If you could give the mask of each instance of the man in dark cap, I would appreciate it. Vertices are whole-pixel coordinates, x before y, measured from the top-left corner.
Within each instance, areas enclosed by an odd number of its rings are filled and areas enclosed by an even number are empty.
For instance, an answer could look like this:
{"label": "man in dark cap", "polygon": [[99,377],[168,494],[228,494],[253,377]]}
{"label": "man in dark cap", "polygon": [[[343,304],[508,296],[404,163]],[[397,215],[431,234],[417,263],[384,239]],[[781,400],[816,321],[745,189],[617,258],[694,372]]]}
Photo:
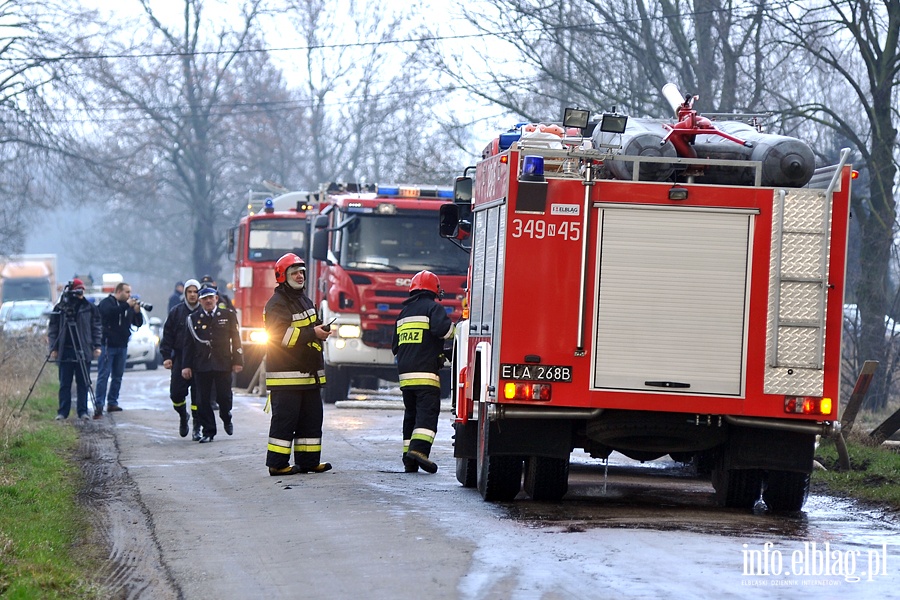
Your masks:
{"label": "man in dark cap", "polygon": [[233,435],[232,410],[231,374],[241,372],[243,364],[241,343],[235,312],[217,307],[217,295],[215,289],[205,286],[199,293],[200,307],[188,316],[186,343],[182,368],[182,376],[186,381],[196,377],[198,404],[197,414],[202,428],[200,443],[212,442],[217,430],[212,400],[212,394],[214,388],[224,429],[228,435]]}
{"label": "man in dark cap", "polygon": [[209,287],[216,291],[218,298],[217,306],[221,309],[225,309],[235,311],[233,304],[228,296],[218,289],[216,281],[209,275],[204,275],[200,281],[201,288]]}
{"label": "man in dark cap", "polygon": [[90,372],[89,367],[91,360],[99,357],[101,352],[101,322],[98,308],[84,298],[85,287],[83,282],[76,278],[71,283],[50,316],[48,334],[50,350],[50,360],[59,360],[59,404],[56,420],[67,419],[71,410],[72,382],[75,378],[77,398],[76,412],[79,419],[89,419],[88,408],[88,392],[90,388]]}

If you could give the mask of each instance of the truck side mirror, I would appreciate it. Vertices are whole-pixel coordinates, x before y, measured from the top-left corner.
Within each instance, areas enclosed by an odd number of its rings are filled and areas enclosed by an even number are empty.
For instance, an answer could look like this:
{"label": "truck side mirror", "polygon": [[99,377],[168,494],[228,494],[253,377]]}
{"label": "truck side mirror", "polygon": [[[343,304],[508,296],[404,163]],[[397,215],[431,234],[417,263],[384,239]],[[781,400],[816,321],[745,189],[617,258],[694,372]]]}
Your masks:
{"label": "truck side mirror", "polygon": [[454,203],[461,204],[471,204],[473,193],[473,180],[471,177],[463,176],[456,177],[454,184]]}
{"label": "truck side mirror", "polygon": [[315,223],[317,227],[313,234],[312,242],[311,255],[314,260],[325,261],[327,262],[328,246],[328,232],[326,228],[318,228],[318,217]]}
{"label": "truck side mirror", "polygon": [[439,210],[439,235],[444,238],[456,238],[460,224],[459,213],[459,207],[455,204],[448,203],[441,206]]}
{"label": "truck side mirror", "polygon": [[235,234],[236,228],[229,228],[226,233],[226,249],[228,257],[232,259],[235,249]]}
{"label": "truck side mirror", "polygon": [[313,227],[315,230],[319,230],[326,229],[329,223],[329,217],[326,215],[317,215],[314,220]]}

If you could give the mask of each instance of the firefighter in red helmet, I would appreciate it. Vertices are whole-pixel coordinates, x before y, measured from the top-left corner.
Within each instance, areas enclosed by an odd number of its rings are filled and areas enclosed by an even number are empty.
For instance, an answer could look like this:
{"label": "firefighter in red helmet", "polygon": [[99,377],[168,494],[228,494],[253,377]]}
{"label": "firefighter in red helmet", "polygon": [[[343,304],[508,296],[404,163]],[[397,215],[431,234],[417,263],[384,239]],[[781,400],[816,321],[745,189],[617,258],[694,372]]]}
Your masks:
{"label": "firefighter in red helmet", "polygon": [[455,329],[445,309],[438,302],[443,296],[438,277],[430,271],[420,271],[411,280],[408,299],[403,302],[403,307],[398,318],[391,348],[397,359],[400,386],[405,408],[403,424],[403,450],[402,461],[406,472],[416,472],[420,467],[428,473],[435,473],[439,467],[428,457],[436,434],[440,408],[440,384],[439,371],[444,362],[443,352],[444,342],[454,335]]}
{"label": "firefighter in red helmet", "polygon": [[[331,463],[320,462],[323,415],[323,407],[320,389],[325,383],[323,352],[324,340],[331,336],[330,327],[321,324],[313,303],[305,293],[306,277],[306,264],[297,254],[287,253],[277,261],[274,269],[277,286],[272,297],[265,306],[263,318],[268,339],[266,359],[266,384],[270,394],[271,418],[266,459],[270,475],[279,476],[301,473],[320,473],[332,469]],[[293,453],[294,464],[289,464]]]}

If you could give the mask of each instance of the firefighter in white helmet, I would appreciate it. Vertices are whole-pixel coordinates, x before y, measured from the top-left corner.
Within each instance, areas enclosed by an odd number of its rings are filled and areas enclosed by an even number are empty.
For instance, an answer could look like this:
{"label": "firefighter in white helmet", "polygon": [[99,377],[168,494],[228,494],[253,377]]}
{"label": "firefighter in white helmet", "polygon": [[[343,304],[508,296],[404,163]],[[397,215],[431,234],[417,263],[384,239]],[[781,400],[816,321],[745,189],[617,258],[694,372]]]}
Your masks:
{"label": "firefighter in white helmet", "polygon": [[421,271],[412,278],[409,290],[410,297],[405,300],[397,321],[392,343],[392,349],[397,358],[399,381],[405,408],[403,424],[403,464],[406,472],[416,472],[420,467],[429,473],[435,473],[438,467],[429,457],[436,432],[440,408],[440,386],[439,371],[444,362],[443,353],[444,341],[453,337],[455,329],[445,309],[438,302],[443,296],[438,277],[430,271]]}
{"label": "firefighter in white helmet", "polygon": [[[332,469],[331,463],[320,462],[322,437],[323,409],[320,389],[325,383],[323,352],[324,340],[331,336],[330,327],[322,324],[317,315],[314,304],[305,293],[306,273],[305,263],[297,254],[287,253],[277,261],[274,269],[277,288],[265,307],[263,316],[268,339],[266,359],[266,384],[269,391],[272,412],[267,449],[266,462],[271,476],[280,476],[301,473],[321,473]],[[293,453],[294,465],[288,464]]]}

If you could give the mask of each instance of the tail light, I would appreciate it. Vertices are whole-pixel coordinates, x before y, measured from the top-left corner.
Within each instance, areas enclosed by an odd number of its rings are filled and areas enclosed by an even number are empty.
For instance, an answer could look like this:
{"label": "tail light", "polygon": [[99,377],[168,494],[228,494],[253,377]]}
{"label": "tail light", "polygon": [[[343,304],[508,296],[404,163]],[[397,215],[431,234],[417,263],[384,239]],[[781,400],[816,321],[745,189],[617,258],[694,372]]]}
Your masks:
{"label": "tail light", "polygon": [[831,398],[807,397],[785,397],[784,409],[785,413],[796,414],[819,415],[827,415],[831,414],[833,406]]}
{"label": "tail light", "polygon": [[505,399],[549,401],[551,398],[551,384],[545,383],[515,382],[507,382],[504,386],[504,395]]}

